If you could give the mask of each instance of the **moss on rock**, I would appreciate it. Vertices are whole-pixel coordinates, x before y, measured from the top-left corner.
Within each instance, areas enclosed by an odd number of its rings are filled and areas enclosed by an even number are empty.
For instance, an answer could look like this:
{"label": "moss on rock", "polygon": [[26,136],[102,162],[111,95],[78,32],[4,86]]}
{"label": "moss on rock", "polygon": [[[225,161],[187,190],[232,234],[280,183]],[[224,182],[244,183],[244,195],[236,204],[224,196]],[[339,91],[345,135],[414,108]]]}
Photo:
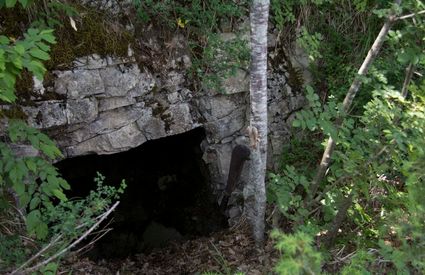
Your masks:
{"label": "moss on rock", "polygon": [[96,53],[103,57],[110,55],[125,57],[128,55],[128,46],[134,44],[134,39],[131,33],[119,25],[113,23],[106,20],[106,15],[83,7],[78,7],[81,17],[77,19],[77,31],[71,28],[68,23],[61,26],[56,29],[55,34],[57,38],[57,43],[52,47],[51,56],[51,60],[45,65],[49,69],[68,69],[76,58],[85,56]]}

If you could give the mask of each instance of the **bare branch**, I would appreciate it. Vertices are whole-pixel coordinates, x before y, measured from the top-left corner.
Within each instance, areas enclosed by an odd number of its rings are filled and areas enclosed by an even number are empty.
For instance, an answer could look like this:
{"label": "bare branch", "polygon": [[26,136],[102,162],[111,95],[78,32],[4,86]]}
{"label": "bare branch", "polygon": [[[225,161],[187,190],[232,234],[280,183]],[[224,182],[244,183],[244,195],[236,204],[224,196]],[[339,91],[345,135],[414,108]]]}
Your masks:
{"label": "bare branch", "polygon": [[421,10],[423,11],[419,11],[419,12],[406,15],[401,16],[396,18],[395,20],[402,20],[414,17],[417,15],[425,14],[425,10]]}
{"label": "bare branch", "polygon": [[9,274],[11,275],[15,274],[32,262],[37,258],[40,256],[51,247],[59,241],[62,236],[62,233],[55,238],[47,245],[39,251],[29,259],[16,269],[11,273]]}
{"label": "bare branch", "polygon": [[[39,263],[32,267],[28,268],[24,270],[24,273],[28,273],[36,270],[54,260],[68,251],[74,247],[83,240],[94,230],[98,227],[100,223],[108,217],[115,209],[119,204],[121,202],[117,201],[111,208],[109,208],[95,224],[80,237],[68,246],[62,250],[45,260]],[[11,274],[15,274],[18,270],[16,270]]]}

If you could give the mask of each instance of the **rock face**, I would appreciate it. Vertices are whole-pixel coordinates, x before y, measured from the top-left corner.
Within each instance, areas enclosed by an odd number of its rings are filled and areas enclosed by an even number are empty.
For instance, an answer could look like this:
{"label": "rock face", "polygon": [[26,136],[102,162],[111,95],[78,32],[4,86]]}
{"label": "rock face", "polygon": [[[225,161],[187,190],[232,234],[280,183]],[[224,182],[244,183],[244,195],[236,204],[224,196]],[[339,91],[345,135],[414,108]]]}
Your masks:
{"label": "rock face", "polygon": [[[235,145],[246,143],[245,130],[248,122],[249,106],[248,76],[241,71],[234,77],[226,81],[226,94],[221,94],[213,91],[193,90],[186,80],[186,70],[191,63],[180,37],[176,37],[171,57],[162,67],[161,72],[139,67],[133,57],[124,58],[102,57],[95,55],[80,58],[74,62],[74,68],[70,70],[52,72],[56,78],[53,85],[44,89],[57,94],[59,99],[49,100],[34,98],[35,106],[22,107],[28,117],[28,122],[36,128],[45,129],[57,143],[64,153],[65,157],[70,157],[88,154],[111,154],[128,150],[138,146],[147,141],[181,133],[199,127],[204,127],[207,137],[201,146],[204,153],[203,159],[208,166],[214,191],[218,194],[224,189],[230,162],[231,151]],[[269,166],[272,167],[281,153],[282,147],[289,138],[289,121],[294,110],[300,109],[304,102],[303,97],[292,91],[287,84],[285,74],[270,71],[269,84]],[[233,209],[230,214],[238,215],[241,211]]]}

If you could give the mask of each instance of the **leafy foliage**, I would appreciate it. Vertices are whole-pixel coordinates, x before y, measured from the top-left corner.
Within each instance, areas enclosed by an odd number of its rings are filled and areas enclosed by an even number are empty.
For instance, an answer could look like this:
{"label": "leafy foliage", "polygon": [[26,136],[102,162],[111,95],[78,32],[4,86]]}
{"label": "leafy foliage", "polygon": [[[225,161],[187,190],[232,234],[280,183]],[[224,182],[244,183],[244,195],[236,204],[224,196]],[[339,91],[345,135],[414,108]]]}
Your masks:
{"label": "leafy foliage", "polygon": [[282,214],[288,219],[297,223],[305,220],[308,216],[308,211],[303,206],[303,198],[300,194],[308,192],[310,181],[304,176],[296,172],[295,168],[291,166],[287,166],[282,173],[278,174],[270,173],[268,181],[268,187],[269,201],[274,202]]}
{"label": "leafy foliage", "polygon": [[[295,230],[309,230],[302,224],[314,225],[324,244],[340,247],[349,245],[354,246],[350,263],[341,269],[342,274],[366,274],[386,270],[393,270],[403,274],[424,272],[424,247],[423,232],[424,206],[419,194],[423,194],[423,181],[424,173],[420,163],[424,161],[423,136],[425,129],[424,81],[413,77],[407,98],[399,93],[406,77],[404,68],[413,65],[418,74],[423,74],[423,43],[419,37],[423,37],[423,17],[416,17],[411,21],[399,21],[389,35],[387,46],[371,68],[368,76],[362,79],[364,85],[354,108],[345,113],[339,101],[343,90],[347,90],[353,70],[361,59],[346,61],[346,52],[359,53],[368,48],[373,34],[369,33],[356,43],[357,27],[340,33],[344,25],[339,23],[339,16],[345,15],[353,8],[361,15],[361,22],[375,22],[389,13],[390,9],[378,1],[355,1],[354,5],[342,8],[325,27],[316,16],[304,17],[300,11],[306,12],[306,6],[319,4],[312,1],[302,1],[299,5],[291,3],[292,9],[274,11],[276,23],[283,27],[292,24],[291,18],[284,22],[278,15],[290,11],[298,23],[302,21],[309,33],[322,33],[322,39],[319,44],[310,41],[304,48],[309,52],[308,45],[319,45],[313,52],[318,51],[316,66],[319,70],[312,87],[306,86],[306,97],[309,103],[307,108],[297,113],[293,126],[303,131],[311,131],[317,136],[331,137],[336,143],[331,164],[316,196],[312,198],[310,186],[312,171],[305,168],[294,156],[285,157],[285,168],[269,177],[269,197],[281,212],[285,220],[290,222]],[[424,9],[423,4],[413,1],[407,1],[402,8],[409,14]],[[335,14],[335,1],[326,1],[320,10],[321,14]],[[340,69],[327,71],[336,60]],[[336,243],[327,242],[331,234],[337,235]],[[291,148],[291,152],[311,150],[300,148]],[[276,1],[275,8],[283,9]],[[343,81],[344,85],[334,85]],[[401,10],[397,8],[396,12],[400,14]],[[306,146],[303,142],[297,146]],[[335,32],[334,27],[340,28]]]}
{"label": "leafy foliage", "polygon": [[2,157],[0,160],[0,186],[3,194],[0,198],[3,211],[9,204],[4,193],[11,189],[14,191],[19,201],[19,207],[24,209],[29,206],[29,211],[26,218],[26,223],[29,235],[33,234],[40,239],[44,239],[47,235],[47,224],[42,221],[39,208],[43,206],[48,208],[52,207],[52,198],[54,197],[62,201],[67,200],[62,190],[66,190],[70,188],[69,184],[60,177],[56,169],[48,162],[62,155],[51,140],[45,135],[30,127],[21,121],[9,121],[10,125],[8,129],[10,139],[12,143],[23,142],[27,141],[31,143],[32,147],[39,152],[40,156],[20,157],[15,156],[10,146],[4,143],[0,143],[0,154]]}
{"label": "leafy foliage", "polygon": [[0,36],[0,100],[8,102],[14,102],[16,98],[14,90],[16,79],[20,74],[23,69],[26,69],[35,75],[39,79],[41,80],[46,70],[42,62],[50,59],[49,54],[50,47],[49,44],[55,44],[55,39],[52,29],[40,30],[30,28],[24,35],[24,39],[15,41],[3,35]]}
{"label": "leafy foliage", "polygon": [[297,274],[321,274],[322,256],[313,246],[313,238],[309,235],[300,231],[293,234],[284,234],[274,230],[271,235],[276,241],[276,249],[282,253],[282,255],[276,267],[276,271],[280,274],[284,275]]}
{"label": "leafy foliage", "polygon": [[[191,73],[194,75],[199,77],[206,88],[215,90],[223,93],[223,81],[228,77],[236,75],[238,69],[243,69],[248,67],[249,53],[248,49],[246,46],[246,41],[240,37],[237,37],[231,40],[224,41],[219,35],[211,33],[207,38],[208,42],[200,57],[195,59],[192,64]],[[198,45],[195,47],[200,47],[203,45]]]}
{"label": "leafy foliage", "polygon": [[106,211],[113,201],[119,199],[120,194],[124,192],[126,185],[125,180],[123,180],[118,188],[111,186],[104,185],[105,177],[98,172],[97,175],[94,179],[97,185],[97,189],[90,191],[89,195],[85,198],[62,201],[56,206],[42,209],[42,218],[45,222],[45,223],[50,225],[50,235],[52,238],[60,234],[62,235],[65,242],[69,242],[79,236],[96,222],[96,217]]}
{"label": "leafy foliage", "polygon": [[[104,185],[104,176],[98,173],[94,180],[97,184],[96,190],[92,190],[86,198],[67,200],[63,200],[54,205],[50,204],[48,206],[40,205],[35,218],[35,222],[39,224],[42,223],[48,226],[45,239],[37,242],[37,248],[45,249],[41,259],[36,260],[46,259],[71,244],[74,240],[82,235],[87,230],[92,227],[99,217],[111,204],[115,200],[123,193],[126,187],[124,180],[118,188]],[[0,262],[0,271],[20,264],[32,254],[36,252],[35,247],[31,249],[24,244],[19,236],[15,235],[8,235],[0,233],[0,239],[4,245],[0,250],[0,257],[3,262]],[[58,262],[51,262],[40,270],[43,274],[55,274],[55,271],[58,267]]]}

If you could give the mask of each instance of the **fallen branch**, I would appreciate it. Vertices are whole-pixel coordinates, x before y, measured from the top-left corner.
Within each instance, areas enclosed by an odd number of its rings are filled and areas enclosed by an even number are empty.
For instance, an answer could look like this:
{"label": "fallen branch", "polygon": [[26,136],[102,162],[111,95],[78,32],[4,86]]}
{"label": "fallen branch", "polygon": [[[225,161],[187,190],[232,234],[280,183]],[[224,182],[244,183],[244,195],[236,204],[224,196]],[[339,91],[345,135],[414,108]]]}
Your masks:
{"label": "fallen branch", "polygon": [[[102,230],[99,230],[94,233],[94,235],[93,240],[92,240],[86,245],[85,245],[81,248],[80,248],[76,251],[72,252],[72,255],[77,255],[81,253],[83,254],[87,252],[91,247],[95,243],[104,236],[112,230],[113,230],[112,228],[108,228],[111,223],[112,223],[112,219],[108,221],[108,222],[103,228]],[[87,250],[83,252],[82,252],[83,250]]]}
{"label": "fallen branch", "polygon": [[[99,217],[102,217],[89,229],[80,237],[68,246],[62,250],[43,261],[31,267],[24,270],[23,273],[29,273],[34,271],[54,260],[68,251],[74,247],[83,240],[94,230],[98,227],[100,223],[106,219],[115,209],[119,204],[121,202],[117,201],[116,203],[103,214]],[[12,272],[11,275],[16,273],[20,271],[23,267],[19,267],[19,268]],[[36,254],[40,255],[41,253],[40,252]]]}
{"label": "fallen branch", "polygon": [[41,255],[51,247],[55,244],[62,238],[62,234],[60,234],[47,245],[39,251],[29,259],[20,266],[9,275],[11,275],[15,274],[28,265]]}

